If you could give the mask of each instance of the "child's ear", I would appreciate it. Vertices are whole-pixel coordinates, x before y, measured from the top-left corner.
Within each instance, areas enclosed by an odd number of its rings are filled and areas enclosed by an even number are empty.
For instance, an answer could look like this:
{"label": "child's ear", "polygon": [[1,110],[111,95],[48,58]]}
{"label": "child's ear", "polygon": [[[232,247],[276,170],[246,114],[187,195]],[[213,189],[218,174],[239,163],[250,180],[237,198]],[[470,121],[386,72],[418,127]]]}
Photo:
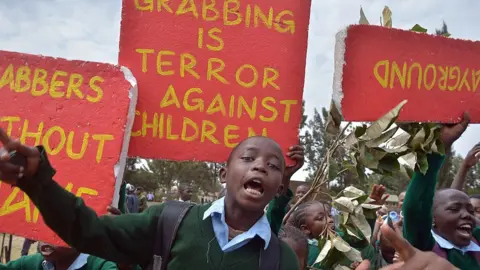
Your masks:
{"label": "child's ear", "polygon": [[281,184],[278,189],[277,192],[278,195],[281,195],[285,193],[284,185],[282,184]]}
{"label": "child's ear", "polygon": [[307,236],[309,236],[311,233],[307,226],[304,224],[302,225],[300,225],[300,230]]}
{"label": "child's ear", "polygon": [[220,183],[222,183],[222,184],[226,183],[226,179],[227,169],[224,167],[222,167],[219,172],[220,179]]}

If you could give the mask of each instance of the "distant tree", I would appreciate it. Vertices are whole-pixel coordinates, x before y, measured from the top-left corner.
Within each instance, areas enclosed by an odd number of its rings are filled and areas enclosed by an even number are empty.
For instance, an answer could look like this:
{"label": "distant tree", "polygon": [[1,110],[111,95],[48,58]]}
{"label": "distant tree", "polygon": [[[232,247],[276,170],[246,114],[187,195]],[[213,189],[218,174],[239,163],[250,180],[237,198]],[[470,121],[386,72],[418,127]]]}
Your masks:
{"label": "distant tree", "polygon": [[440,29],[435,29],[436,35],[440,35],[448,37],[452,36],[451,35],[448,31],[448,29],[447,25],[444,20],[442,26]]}

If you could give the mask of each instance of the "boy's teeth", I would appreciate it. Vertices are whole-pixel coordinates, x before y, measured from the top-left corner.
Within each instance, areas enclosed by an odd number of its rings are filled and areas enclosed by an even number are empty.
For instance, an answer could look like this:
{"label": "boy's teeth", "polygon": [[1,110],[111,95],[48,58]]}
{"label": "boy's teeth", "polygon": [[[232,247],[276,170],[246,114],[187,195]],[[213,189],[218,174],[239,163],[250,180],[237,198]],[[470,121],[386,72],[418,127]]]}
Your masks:
{"label": "boy's teeth", "polygon": [[258,191],[254,189],[247,187],[246,190],[248,192],[255,195],[260,195],[262,194]]}

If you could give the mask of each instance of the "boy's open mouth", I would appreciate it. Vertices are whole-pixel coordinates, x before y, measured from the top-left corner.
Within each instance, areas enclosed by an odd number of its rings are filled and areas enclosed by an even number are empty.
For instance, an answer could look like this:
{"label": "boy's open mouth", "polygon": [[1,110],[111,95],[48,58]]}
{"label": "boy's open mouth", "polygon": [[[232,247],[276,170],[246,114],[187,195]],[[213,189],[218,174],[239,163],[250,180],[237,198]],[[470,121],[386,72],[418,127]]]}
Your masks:
{"label": "boy's open mouth", "polygon": [[263,195],[264,191],[261,181],[256,179],[254,179],[247,181],[244,185],[245,191],[249,194],[255,196],[259,196]]}
{"label": "boy's open mouth", "polygon": [[471,237],[472,233],[472,225],[468,224],[464,224],[458,227],[457,228],[457,232],[463,237],[467,238]]}
{"label": "boy's open mouth", "polygon": [[44,256],[48,256],[52,254],[55,250],[52,246],[48,245],[42,245],[40,248],[40,253]]}

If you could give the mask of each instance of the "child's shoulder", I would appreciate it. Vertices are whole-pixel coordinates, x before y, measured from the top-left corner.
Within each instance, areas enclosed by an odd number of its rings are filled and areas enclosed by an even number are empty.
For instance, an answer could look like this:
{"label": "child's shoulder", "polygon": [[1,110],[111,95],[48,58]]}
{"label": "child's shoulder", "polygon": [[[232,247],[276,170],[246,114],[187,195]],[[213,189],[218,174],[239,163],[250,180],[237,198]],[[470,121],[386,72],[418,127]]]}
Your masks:
{"label": "child's shoulder", "polygon": [[298,259],[296,255],[289,245],[285,243],[286,242],[279,240],[281,252],[280,257],[280,268],[281,270],[285,270],[298,269],[299,265]]}
{"label": "child's shoulder", "polygon": [[16,260],[12,261],[11,261],[7,264],[5,269],[24,270],[29,270],[42,269],[42,265],[43,257],[40,253],[36,253],[36,254],[25,256],[23,256]]}
{"label": "child's shoulder", "polygon": [[101,258],[93,256],[89,256],[87,260],[87,265],[86,269],[91,270],[111,270],[118,269],[116,263],[111,262]]}

